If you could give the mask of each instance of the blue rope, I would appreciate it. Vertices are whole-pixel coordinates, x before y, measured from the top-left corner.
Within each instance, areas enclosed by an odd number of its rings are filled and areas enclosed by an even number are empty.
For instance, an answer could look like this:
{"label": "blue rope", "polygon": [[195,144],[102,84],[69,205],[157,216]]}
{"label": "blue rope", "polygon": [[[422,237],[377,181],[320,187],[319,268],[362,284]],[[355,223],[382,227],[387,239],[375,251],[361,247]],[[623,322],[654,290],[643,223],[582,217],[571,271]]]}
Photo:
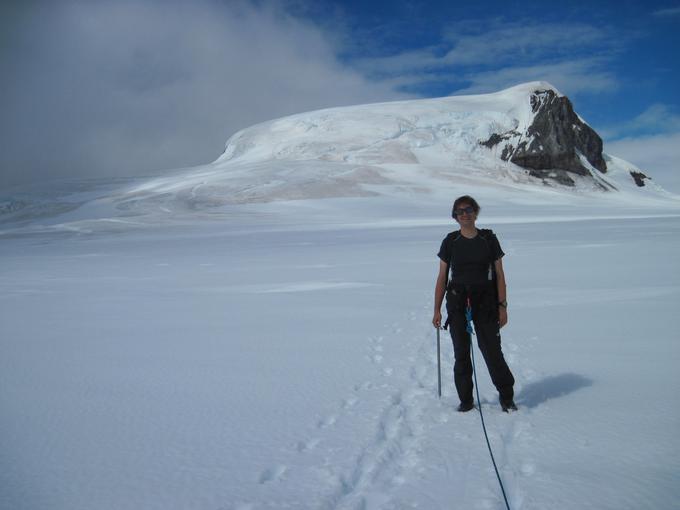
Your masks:
{"label": "blue rope", "polygon": [[485,425],[479,393],[479,388],[476,375],[476,370],[474,352],[474,348],[471,336],[475,334],[472,327],[472,310],[468,299],[465,315],[467,324],[466,329],[469,334],[473,368],[474,382],[482,425],[486,441],[493,465],[500,485],[507,510],[510,510],[510,508],[504,487],[496,464],[490,443]]}

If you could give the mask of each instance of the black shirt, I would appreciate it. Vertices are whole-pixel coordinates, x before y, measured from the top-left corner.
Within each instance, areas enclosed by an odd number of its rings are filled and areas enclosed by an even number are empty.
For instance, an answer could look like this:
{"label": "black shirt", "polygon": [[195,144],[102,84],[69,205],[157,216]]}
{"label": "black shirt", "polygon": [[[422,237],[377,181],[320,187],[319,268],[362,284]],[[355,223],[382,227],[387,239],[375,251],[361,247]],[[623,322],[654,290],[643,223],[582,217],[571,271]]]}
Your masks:
{"label": "black shirt", "polygon": [[438,255],[440,259],[450,265],[450,271],[449,280],[455,285],[479,285],[489,283],[493,277],[492,268],[495,261],[503,257],[504,253],[496,236],[489,230],[478,231],[478,235],[471,239],[462,236],[459,231],[450,233],[442,242]]}

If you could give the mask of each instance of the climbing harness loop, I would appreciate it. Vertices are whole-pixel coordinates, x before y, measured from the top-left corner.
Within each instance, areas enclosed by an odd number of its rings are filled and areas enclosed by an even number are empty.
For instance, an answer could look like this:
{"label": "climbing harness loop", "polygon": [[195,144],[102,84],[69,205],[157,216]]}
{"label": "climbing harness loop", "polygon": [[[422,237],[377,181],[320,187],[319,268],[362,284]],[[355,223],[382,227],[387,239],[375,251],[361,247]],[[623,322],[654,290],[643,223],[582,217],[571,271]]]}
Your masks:
{"label": "climbing harness loop", "polygon": [[475,334],[473,330],[472,321],[472,311],[470,298],[471,297],[467,296],[466,301],[466,309],[465,313],[466,321],[466,331],[472,336]]}

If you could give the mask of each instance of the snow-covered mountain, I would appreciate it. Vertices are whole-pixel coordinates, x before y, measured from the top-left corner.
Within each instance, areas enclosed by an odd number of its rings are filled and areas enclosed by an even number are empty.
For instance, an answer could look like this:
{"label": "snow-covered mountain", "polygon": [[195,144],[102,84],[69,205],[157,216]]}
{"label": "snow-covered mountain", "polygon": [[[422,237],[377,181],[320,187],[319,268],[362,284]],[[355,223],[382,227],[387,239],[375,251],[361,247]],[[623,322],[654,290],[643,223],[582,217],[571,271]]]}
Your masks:
{"label": "snow-covered mountain", "polygon": [[[240,131],[228,140],[224,153],[212,164],[146,182],[134,189],[124,200],[129,203],[161,196],[179,198],[196,206],[292,199],[383,194],[396,190],[425,191],[460,182],[475,182],[503,186],[519,184],[559,186],[580,190],[617,190],[638,187],[630,172],[643,176],[643,172],[631,164],[602,152],[602,143],[596,133],[575,114],[568,99],[547,82],[531,82],[492,94],[394,102],[328,109],[299,114],[259,124]],[[648,183],[647,188],[659,192],[658,186]],[[643,184],[651,182],[642,177],[638,180]]]}
{"label": "snow-covered mountain", "polygon": [[96,222],[117,228],[136,222],[151,224],[201,213],[218,216],[225,207],[306,199],[374,196],[417,207],[424,203],[448,202],[455,193],[495,189],[494,202],[510,193],[541,196],[549,191],[569,200],[582,195],[618,195],[617,202],[670,200],[677,205],[677,197],[668,194],[632,164],[603,152],[602,139],[576,114],[569,100],[547,82],[531,82],[491,94],[395,102],[335,108],[303,113],[265,122],[239,131],[229,139],[224,152],[214,163],[168,172],[159,177],[91,186],[81,183],[37,194],[0,198],[0,223],[27,224],[39,219],[41,223],[82,229],[82,222]]}

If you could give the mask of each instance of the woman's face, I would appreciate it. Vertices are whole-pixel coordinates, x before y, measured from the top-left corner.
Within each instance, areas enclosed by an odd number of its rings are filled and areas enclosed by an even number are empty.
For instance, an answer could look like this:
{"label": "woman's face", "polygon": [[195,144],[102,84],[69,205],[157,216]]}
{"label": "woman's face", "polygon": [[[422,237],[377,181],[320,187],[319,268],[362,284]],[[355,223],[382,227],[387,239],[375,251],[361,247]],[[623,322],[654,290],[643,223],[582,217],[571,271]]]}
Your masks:
{"label": "woman's face", "polygon": [[455,210],[456,214],[456,221],[462,226],[474,226],[477,216],[472,205],[466,202],[462,202]]}

